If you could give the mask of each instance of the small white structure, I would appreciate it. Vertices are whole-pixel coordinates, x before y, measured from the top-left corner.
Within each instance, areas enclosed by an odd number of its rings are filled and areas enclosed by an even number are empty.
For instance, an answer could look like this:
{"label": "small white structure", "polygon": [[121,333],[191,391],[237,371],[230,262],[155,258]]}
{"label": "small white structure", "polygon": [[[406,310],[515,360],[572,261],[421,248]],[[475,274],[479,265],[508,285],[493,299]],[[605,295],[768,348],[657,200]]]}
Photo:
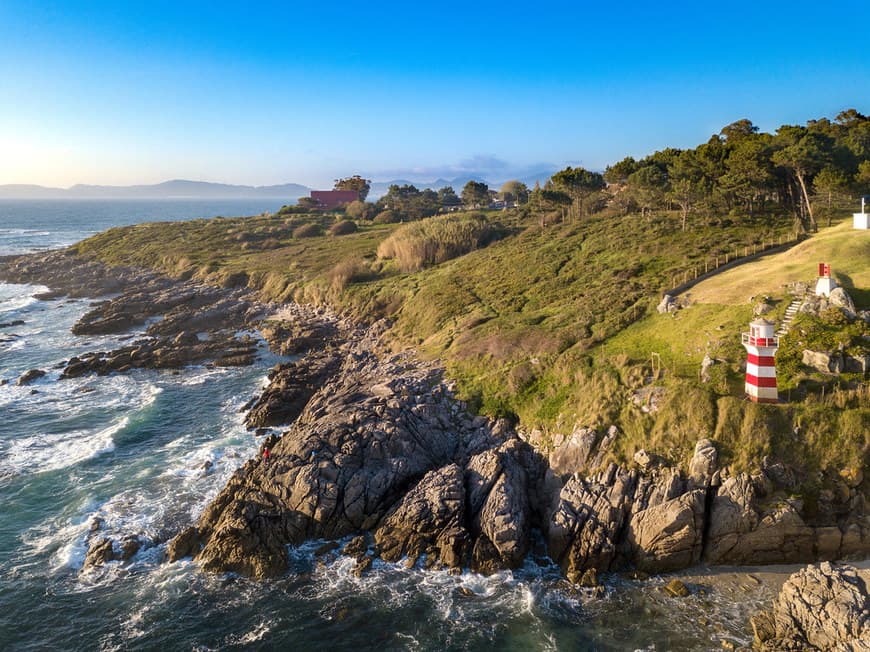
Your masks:
{"label": "small white structure", "polygon": [[775,354],[778,348],[779,341],[774,332],[774,323],[765,319],[760,318],[751,322],[749,333],[742,333],[742,343],[748,353],[746,369],[745,390],[747,398],[758,403],[778,403],[778,395],[775,365]]}
{"label": "small white structure", "polygon": [[861,212],[853,214],[853,229],[868,230],[870,227],[870,215],[868,215],[865,209],[865,201],[870,199],[870,195],[861,196]]}
{"label": "small white structure", "polygon": [[816,284],[815,293],[818,296],[822,296],[829,297],[832,290],[838,287],[838,283],[831,276],[831,272],[830,265],[826,263],[819,263],[818,268],[818,273],[819,277]]}

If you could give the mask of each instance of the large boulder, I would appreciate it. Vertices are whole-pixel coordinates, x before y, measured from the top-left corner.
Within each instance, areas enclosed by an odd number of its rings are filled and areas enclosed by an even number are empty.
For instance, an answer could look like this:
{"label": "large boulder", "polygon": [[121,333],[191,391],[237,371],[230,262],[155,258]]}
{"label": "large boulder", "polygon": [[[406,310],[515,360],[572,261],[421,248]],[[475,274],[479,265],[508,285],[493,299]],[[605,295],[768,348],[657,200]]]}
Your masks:
{"label": "large boulder", "polygon": [[815,533],[804,521],[799,512],[799,506],[789,499],[766,496],[764,477],[742,473],[727,479],[717,491],[710,506],[708,532],[703,558],[706,563],[717,564],[799,563],[813,561]]}
{"label": "large boulder", "polygon": [[470,520],[476,540],[472,558],[472,568],[482,572],[489,572],[502,568],[515,568],[522,564],[529,547],[532,518],[529,498],[532,491],[529,475],[520,460],[523,449],[528,446],[519,440],[510,440],[499,447],[472,457],[469,461],[466,472],[466,480],[469,491]]}
{"label": "large boulder", "polygon": [[412,563],[424,554],[437,560],[448,568],[461,567],[465,561],[466,550],[470,537],[463,524],[466,499],[464,472],[457,464],[449,464],[439,469],[431,471],[391,509],[374,533],[374,539],[383,560],[394,562],[406,556]]}
{"label": "large boulder", "polygon": [[19,377],[16,383],[17,386],[24,386],[28,385],[45,376],[46,372],[42,370],[38,369],[31,369],[23,374]]}
{"label": "large boulder", "polygon": [[785,650],[870,650],[870,595],[867,590],[870,573],[847,566],[836,566],[824,561],[817,566],[811,565],[791,575],[782,588],[771,610],[752,617],[756,649],[768,651]]}
{"label": "large boulder", "polygon": [[607,470],[587,480],[572,476],[563,488],[548,523],[549,547],[550,556],[559,563],[569,580],[576,581],[588,569],[608,570],[616,559],[618,535],[622,530],[629,511],[638,474],[612,465]]}
{"label": "large boulder", "polygon": [[803,350],[802,359],[803,364],[825,374],[838,374],[843,372],[845,364],[842,352],[838,351],[832,352],[825,352],[809,350]]}
{"label": "large boulder", "polygon": [[698,441],[689,465],[689,477],[691,482],[694,487],[703,488],[709,487],[717,469],[718,453],[712,441],[706,438]]}
{"label": "large boulder", "polygon": [[688,567],[697,563],[701,558],[704,523],[705,491],[699,489],[688,492],[677,497],[632,514],[627,526],[626,537],[629,558],[638,569],[652,573],[666,572]]}
{"label": "large boulder", "polygon": [[831,292],[828,298],[831,305],[840,308],[848,316],[852,318],[856,317],[856,310],[855,305],[852,299],[843,287],[836,287]]}
{"label": "large boulder", "polygon": [[561,476],[566,476],[573,473],[584,473],[587,467],[587,463],[599,438],[597,431],[593,428],[578,427],[549,455],[549,464],[553,472]]}

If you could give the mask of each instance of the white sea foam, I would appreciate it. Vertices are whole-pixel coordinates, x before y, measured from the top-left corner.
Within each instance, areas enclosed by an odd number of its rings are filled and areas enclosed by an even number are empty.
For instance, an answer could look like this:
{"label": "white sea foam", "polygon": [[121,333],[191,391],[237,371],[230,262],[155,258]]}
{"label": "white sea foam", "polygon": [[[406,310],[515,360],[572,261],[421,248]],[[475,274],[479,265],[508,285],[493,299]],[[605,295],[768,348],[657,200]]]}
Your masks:
{"label": "white sea foam", "polygon": [[228,370],[220,368],[211,369],[203,368],[192,369],[181,378],[179,384],[186,386],[197,386],[209,381],[217,380],[228,373]]}
{"label": "white sea foam", "polygon": [[257,642],[263,640],[273,627],[267,620],[262,620],[250,630],[240,635],[230,636],[226,643],[233,645],[249,645]]}
{"label": "white sea foam", "polygon": [[71,466],[114,450],[113,436],[128,425],[130,418],[125,416],[109,426],[94,432],[83,430],[74,430],[60,433],[44,434],[37,434],[11,441],[8,446],[0,463],[0,474],[7,475],[53,471]]}
{"label": "white sea foam", "polygon": [[39,302],[39,300],[33,295],[48,291],[47,286],[37,285],[29,285],[0,283],[0,314],[16,312],[20,311]]}
{"label": "white sea foam", "polygon": [[0,228],[0,236],[9,235],[20,236],[18,235],[41,236],[51,235],[51,231],[44,231],[32,229],[20,228]]}

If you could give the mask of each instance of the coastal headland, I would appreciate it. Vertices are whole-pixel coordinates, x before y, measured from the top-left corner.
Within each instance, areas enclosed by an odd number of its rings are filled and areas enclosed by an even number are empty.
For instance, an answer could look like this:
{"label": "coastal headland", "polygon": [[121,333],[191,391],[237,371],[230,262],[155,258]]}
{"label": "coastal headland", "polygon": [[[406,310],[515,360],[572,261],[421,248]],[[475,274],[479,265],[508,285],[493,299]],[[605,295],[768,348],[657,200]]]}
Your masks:
{"label": "coastal headland", "polygon": [[[757,564],[864,558],[870,550],[870,531],[860,477],[842,479],[843,491],[819,497],[810,510],[790,466],[766,457],[753,471],[735,471],[722,464],[715,440],[699,438],[689,459],[673,464],[654,452],[638,451],[630,465],[610,461],[614,444],[622,435],[619,427],[578,428],[548,451],[533,434],[510,420],[473,414],[437,361],[421,359],[411,348],[398,351],[387,337],[388,319],[363,324],[325,309],[290,303],[280,306],[263,302],[245,286],[215,287],[190,279],[173,279],[152,271],[110,267],[69,250],[2,260],[0,277],[9,282],[45,283],[55,295],[107,296],[73,327],[77,333],[117,333],[145,325],[145,336],[116,351],[98,352],[67,361],[61,378],[90,373],[123,373],[137,367],[180,368],[188,364],[247,364],[254,358],[257,343],[244,331],[258,328],[272,350],[294,358],[275,367],[265,392],[247,405],[250,429],[271,428],[260,447],[271,452],[246,462],[196,522],[177,534],[165,548],[169,562],[190,555],[206,569],[268,578],[288,571],[286,545],[324,538],[323,554],[335,554],[341,540],[363,573],[374,558],[487,573],[521,565],[527,557],[556,560],[570,582],[595,584],[595,573],[629,569],[644,573],[658,573],[703,564]],[[134,554],[136,547],[105,539],[95,527],[86,566]]]}

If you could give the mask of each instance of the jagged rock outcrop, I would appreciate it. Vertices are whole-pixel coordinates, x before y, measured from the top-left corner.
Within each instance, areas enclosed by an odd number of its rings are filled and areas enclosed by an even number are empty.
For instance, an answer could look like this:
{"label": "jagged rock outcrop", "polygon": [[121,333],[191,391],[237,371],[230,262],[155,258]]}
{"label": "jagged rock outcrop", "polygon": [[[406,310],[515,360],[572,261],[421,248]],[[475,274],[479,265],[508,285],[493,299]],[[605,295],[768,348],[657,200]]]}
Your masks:
{"label": "jagged rock outcrop", "polygon": [[360,329],[336,352],[342,366],[317,389],[289,430],[271,448],[270,461],[252,460],[237,473],[192,529],[183,532],[170,547],[170,559],[193,554],[207,570],[228,570],[256,576],[276,575],[286,567],[285,545],[319,537],[334,539],[356,532],[373,531],[378,550],[386,560],[427,556],[427,562],[453,567],[468,565],[485,572],[521,565],[529,548],[531,529],[541,523],[546,463],[502,424],[471,418],[442,382],[439,368],[423,365],[409,355],[393,355],[379,349],[376,333]]}
{"label": "jagged rock outcrop", "polygon": [[248,336],[238,336],[238,332],[260,321],[269,307],[253,299],[248,289],[215,287],[189,281],[174,280],[148,271],[129,268],[112,268],[76,256],[67,251],[0,259],[0,276],[10,282],[46,283],[52,288],[43,298],[59,296],[99,296],[112,293],[117,295],[96,305],[79,319],[71,331],[78,335],[115,334],[148,324],[144,337],[133,343],[108,352],[92,352],[70,359],[61,375],[62,378],[75,378],[89,373],[106,374],[116,372],[123,373],[135,368],[178,368],[188,364],[210,361],[217,366],[237,366],[251,364],[256,356],[256,343]]}
{"label": "jagged rock outcrop", "polygon": [[250,429],[288,424],[292,422],[302,411],[315,392],[333,375],[339,370],[342,361],[340,353],[334,349],[313,351],[300,360],[279,364],[269,372],[270,384],[252,406],[245,419],[246,426]]}
{"label": "jagged rock outcrop", "polygon": [[779,497],[767,502],[766,484],[762,476],[753,476],[743,473],[726,479],[713,497],[710,508],[707,542],[704,552],[704,561],[713,564],[785,563],[805,562],[813,560],[814,531],[803,519],[793,499]]}
{"label": "jagged rock outcrop", "polygon": [[691,489],[693,482],[684,480],[678,473],[667,470],[652,479],[641,478],[633,497],[632,507],[625,534],[625,557],[630,564],[639,569],[651,573],[665,572],[694,565],[700,561],[703,545],[706,489]]}
{"label": "jagged rock outcrop", "polygon": [[471,538],[465,527],[465,507],[466,495],[463,469],[454,462],[439,469],[432,470],[392,508],[375,531],[374,538],[382,558],[387,561],[397,561],[405,557],[413,564],[423,555],[437,560],[446,567],[455,568],[463,565]]}
{"label": "jagged rock outcrop", "polygon": [[471,520],[471,529],[476,539],[472,553],[472,568],[482,572],[491,572],[500,568],[514,568],[521,565],[529,548],[532,519],[530,497],[533,493],[529,475],[522,462],[523,449],[529,447],[523,442],[515,439],[506,442],[497,448],[478,454],[469,460],[466,471],[466,479],[469,489],[468,501]]}
{"label": "jagged rock outcrop", "polygon": [[817,566],[811,565],[791,575],[782,588],[770,611],[762,612],[752,618],[756,649],[771,652],[783,650],[818,650],[863,651],[870,650],[870,594],[868,590],[870,571],[859,571],[849,566],[836,566],[824,561]]}
{"label": "jagged rock outcrop", "polygon": [[[272,447],[270,460],[249,462],[233,479],[197,523],[195,535],[188,533],[184,538],[204,544],[197,557],[206,568],[232,570],[263,577],[282,571],[287,560],[283,545],[318,537],[335,538],[381,526],[381,542],[387,531],[397,534],[396,546],[387,546],[389,556],[435,550],[447,565],[454,564],[462,548],[461,526],[469,517],[451,507],[457,501],[448,501],[445,507],[426,503],[431,496],[430,486],[444,487],[451,480],[450,495],[461,496],[464,490],[455,475],[440,470],[456,465],[475,467],[470,452],[483,445],[489,448],[502,444],[483,423],[476,425],[448,395],[437,368],[424,366],[404,355],[379,355],[377,338],[360,330],[341,351],[342,368],[315,393],[289,431]],[[512,564],[526,552],[528,527],[529,516],[501,518],[503,512],[529,511],[525,471],[506,449],[499,461],[501,470],[484,496],[480,538],[487,535],[499,556]],[[399,516],[413,512],[425,517],[435,530],[400,533]],[[449,533],[441,535],[450,522]]]}
{"label": "jagged rock outcrop", "polygon": [[571,477],[560,492],[557,504],[548,522],[549,553],[551,557],[560,564],[569,580],[576,581],[587,568],[610,570],[616,556],[621,531],[628,515],[637,480],[637,473],[611,465],[608,469],[587,480],[583,480],[576,476]]}
{"label": "jagged rock outcrop", "polygon": [[[569,579],[578,577],[587,569],[611,570],[630,565],[648,572],[662,572],[692,565],[700,560],[703,544],[706,489],[696,488],[676,470],[664,468],[644,474],[611,465],[606,471],[586,480],[574,476],[565,485],[550,519],[548,532],[551,557],[559,562]],[[699,441],[699,450],[706,450],[706,445]]]}
{"label": "jagged rock outcrop", "polygon": [[274,352],[286,356],[298,354],[323,347],[324,343],[334,340],[339,333],[335,319],[324,311],[293,305],[284,308],[282,318],[275,318],[262,322],[260,326],[260,332]]}

